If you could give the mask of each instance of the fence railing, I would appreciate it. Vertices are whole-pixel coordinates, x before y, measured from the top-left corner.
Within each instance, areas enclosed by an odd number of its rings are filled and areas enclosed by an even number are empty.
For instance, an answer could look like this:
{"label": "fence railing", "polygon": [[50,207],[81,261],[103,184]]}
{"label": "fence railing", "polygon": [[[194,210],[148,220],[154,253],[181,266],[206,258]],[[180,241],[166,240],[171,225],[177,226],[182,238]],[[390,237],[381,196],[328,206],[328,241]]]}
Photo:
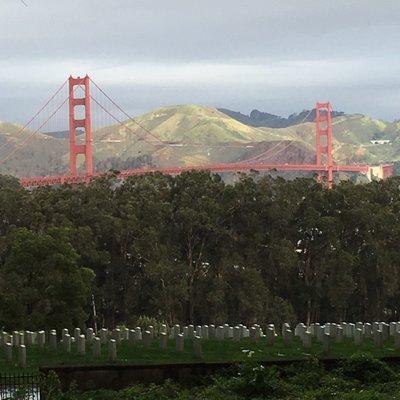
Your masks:
{"label": "fence railing", "polygon": [[0,400],[12,399],[25,400],[39,400],[40,396],[39,375],[37,374],[21,373],[0,373]]}

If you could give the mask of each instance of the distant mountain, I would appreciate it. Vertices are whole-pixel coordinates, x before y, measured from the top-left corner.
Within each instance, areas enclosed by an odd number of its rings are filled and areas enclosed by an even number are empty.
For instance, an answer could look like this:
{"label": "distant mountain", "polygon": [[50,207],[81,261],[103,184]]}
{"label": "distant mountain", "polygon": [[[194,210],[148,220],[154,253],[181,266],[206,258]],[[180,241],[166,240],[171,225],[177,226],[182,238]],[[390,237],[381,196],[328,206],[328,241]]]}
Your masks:
{"label": "distant mountain", "polygon": [[[304,110],[298,114],[296,113],[292,114],[287,118],[256,110],[251,111],[250,115],[246,115],[239,112],[233,111],[228,109],[220,108],[219,111],[244,124],[255,127],[285,128],[306,122],[313,122],[315,119],[316,113],[315,109],[311,110]],[[332,116],[337,117],[345,115],[344,112],[333,111]]]}
{"label": "distant mountain", "polygon": [[[68,139],[69,135],[69,131],[68,130],[64,130],[62,131],[57,131],[47,132],[43,132],[44,134],[53,138],[60,139]],[[77,136],[83,134],[83,131],[78,129],[77,130]]]}
{"label": "distant mountain", "polygon": [[[93,132],[94,140],[94,160],[97,171],[132,168],[150,165],[154,167],[185,166],[214,163],[233,162],[302,163],[313,163],[315,159],[315,128],[312,114],[307,111],[284,118],[265,113],[258,114],[254,112],[246,118],[254,120],[274,122],[275,125],[286,126],[277,128],[248,125],[214,108],[197,105],[182,105],[159,108],[132,120],[125,121],[125,126],[115,125],[108,126]],[[20,176],[31,176],[64,173],[68,165],[68,141],[66,132],[34,134],[28,131],[21,131],[21,127],[0,121],[0,172]],[[334,156],[337,163],[366,163],[375,164],[400,160],[400,122],[389,122],[373,119],[359,114],[349,115],[342,113],[334,113]],[[294,120],[309,121],[296,124]]]}

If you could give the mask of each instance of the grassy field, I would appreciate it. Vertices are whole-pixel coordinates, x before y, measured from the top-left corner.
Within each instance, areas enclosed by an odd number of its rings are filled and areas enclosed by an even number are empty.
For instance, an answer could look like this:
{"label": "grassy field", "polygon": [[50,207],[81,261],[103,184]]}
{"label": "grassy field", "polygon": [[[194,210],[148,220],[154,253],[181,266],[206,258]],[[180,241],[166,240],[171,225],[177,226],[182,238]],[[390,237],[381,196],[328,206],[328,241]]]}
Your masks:
{"label": "grassy field", "polygon": [[[264,338],[255,343],[249,341],[246,337],[239,342],[228,340],[222,342],[214,340],[204,341],[203,346],[204,360],[195,359],[191,343],[188,339],[185,343],[185,349],[183,353],[175,352],[173,339],[169,342],[168,351],[161,351],[157,339],[148,350],[141,344],[132,344],[122,341],[117,350],[117,364],[153,364],[186,363],[203,361],[211,362],[243,361],[247,356],[244,350],[253,351],[253,359],[263,361],[298,359],[306,359],[312,357],[321,357],[344,358],[360,352],[368,353],[378,358],[390,356],[400,356],[400,351],[395,350],[393,341],[389,341],[380,348],[375,348],[371,340],[365,341],[361,346],[357,346],[349,339],[340,344],[334,343],[329,355],[323,353],[322,344],[314,340],[312,348],[307,351],[303,348],[299,339],[295,338],[291,346],[285,346],[280,336],[273,346],[267,344]],[[46,348],[41,350],[36,346],[27,348],[27,360],[28,366],[24,371],[36,371],[40,366],[83,365],[109,364],[107,357],[107,348],[103,345],[101,359],[93,359],[90,346],[87,346],[85,357],[77,355],[74,345],[70,354],[64,353],[60,350],[55,353]],[[15,366],[5,365],[4,356],[0,360],[0,372],[7,372],[22,371],[16,364],[18,359],[17,350],[14,349]]]}

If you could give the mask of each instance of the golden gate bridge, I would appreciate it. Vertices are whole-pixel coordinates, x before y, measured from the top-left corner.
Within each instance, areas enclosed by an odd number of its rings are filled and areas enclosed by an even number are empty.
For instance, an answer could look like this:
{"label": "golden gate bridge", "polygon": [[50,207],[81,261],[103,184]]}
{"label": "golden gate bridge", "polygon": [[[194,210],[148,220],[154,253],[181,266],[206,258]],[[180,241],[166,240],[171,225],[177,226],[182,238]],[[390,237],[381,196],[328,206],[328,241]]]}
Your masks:
{"label": "golden gate bridge", "polygon": [[[107,125],[104,116],[133,134],[138,135],[127,123],[133,123],[137,125],[147,133],[152,142],[173,147],[168,142],[159,138],[156,134],[133,119],[103,90],[88,75],[84,77],[69,77],[37,113],[20,129],[28,132],[28,136],[12,148],[0,161],[0,165],[11,159],[18,150],[27,145],[34,135],[50,125],[54,120],[59,124],[60,114],[65,105],[68,109],[68,132],[69,150],[68,171],[51,175],[20,178],[20,184],[25,187],[33,187],[47,185],[53,185],[87,183],[98,177],[102,176],[105,172],[96,172],[94,167],[93,148],[95,142],[93,138],[94,125],[98,127]],[[146,166],[118,171],[116,177],[122,179],[134,175],[139,175],[156,172],[167,174],[177,174],[187,171],[208,171],[217,173],[232,172],[263,171],[297,171],[315,172],[319,181],[326,181],[328,187],[332,187],[334,180],[334,173],[345,172],[371,174],[372,167],[365,164],[341,165],[335,164],[333,154],[333,138],[332,107],[330,103],[322,103],[318,102],[315,106],[315,162],[311,164],[274,164],[254,161],[254,158],[242,162],[160,167]],[[386,178],[393,175],[393,164],[380,165],[381,178]],[[102,119],[92,114],[93,105],[102,110]],[[79,155],[84,158],[84,170],[79,169],[78,160]],[[116,116],[107,106],[105,102],[117,110],[120,116]],[[69,92],[64,99],[61,95],[66,86]],[[141,135],[138,140],[148,141]],[[98,97],[93,95],[93,88],[96,90]],[[8,145],[7,140],[0,148]],[[39,121],[41,115],[44,121]]]}

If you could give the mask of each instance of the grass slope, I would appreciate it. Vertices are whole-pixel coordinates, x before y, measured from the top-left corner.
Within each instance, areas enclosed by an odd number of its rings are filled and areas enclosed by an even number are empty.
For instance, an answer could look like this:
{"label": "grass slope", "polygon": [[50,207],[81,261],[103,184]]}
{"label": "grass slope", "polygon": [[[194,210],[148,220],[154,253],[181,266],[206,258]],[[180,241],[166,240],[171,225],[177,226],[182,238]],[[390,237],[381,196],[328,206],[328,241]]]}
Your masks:
{"label": "grass slope", "polygon": [[35,133],[27,130],[23,130],[22,126],[0,121],[0,173],[18,176],[35,176],[48,174],[51,171],[58,173],[65,171],[67,160],[66,154],[68,150],[67,140],[63,139],[55,139],[39,132]]}

